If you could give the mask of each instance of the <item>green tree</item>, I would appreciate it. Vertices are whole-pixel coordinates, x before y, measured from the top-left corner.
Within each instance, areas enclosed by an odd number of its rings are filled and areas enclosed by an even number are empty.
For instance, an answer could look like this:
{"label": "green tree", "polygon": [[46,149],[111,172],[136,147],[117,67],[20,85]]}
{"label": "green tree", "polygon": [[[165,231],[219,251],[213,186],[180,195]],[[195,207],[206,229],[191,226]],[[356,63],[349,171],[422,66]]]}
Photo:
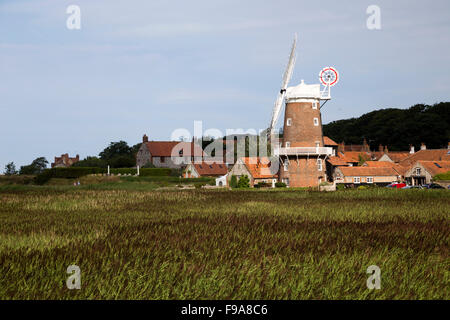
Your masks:
{"label": "green tree", "polygon": [[5,167],[5,169],[4,174],[9,176],[11,175],[15,175],[19,172],[16,169],[16,167],[14,163],[15,162],[12,162],[8,163]]}
{"label": "green tree", "polygon": [[238,185],[237,178],[235,175],[232,175],[230,181],[230,187],[233,188],[237,188]]}
{"label": "green tree", "polygon": [[72,165],[74,167],[94,167],[105,168],[108,166],[107,165],[106,161],[94,156],[89,156],[84,159],[80,161],[79,161]]}
{"label": "green tree", "polygon": [[25,166],[21,166],[19,174],[39,174],[45,170],[47,168],[48,162],[45,157],[40,157],[33,160],[33,162],[29,165]]}
{"label": "green tree", "polygon": [[111,142],[109,146],[104,149],[99,155],[100,159],[104,160],[107,164],[114,168],[127,167],[131,167],[135,165],[135,157],[133,154],[133,148],[128,145],[125,141],[120,141],[118,142]]}
{"label": "green tree", "polygon": [[244,176],[241,176],[238,182],[238,188],[249,188],[250,186],[250,181],[247,175],[242,175]]}

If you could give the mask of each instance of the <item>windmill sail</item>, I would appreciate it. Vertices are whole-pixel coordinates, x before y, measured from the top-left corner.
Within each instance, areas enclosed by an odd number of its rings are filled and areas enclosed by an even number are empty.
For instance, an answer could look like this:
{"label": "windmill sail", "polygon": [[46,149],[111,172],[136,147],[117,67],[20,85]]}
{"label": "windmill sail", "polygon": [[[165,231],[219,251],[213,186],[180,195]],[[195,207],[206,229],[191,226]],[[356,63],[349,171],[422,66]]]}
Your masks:
{"label": "windmill sail", "polygon": [[295,33],[295,35],[287,67],[283,76],[283,79],[281,89],[277,97],[272,114],[272,118],[268,132],[270,133],[275,126],[280,114],[284,100],[287,87],[293,72],[294,67],[296,58],[296,54],[295,52],[296,48],[297,36]]}

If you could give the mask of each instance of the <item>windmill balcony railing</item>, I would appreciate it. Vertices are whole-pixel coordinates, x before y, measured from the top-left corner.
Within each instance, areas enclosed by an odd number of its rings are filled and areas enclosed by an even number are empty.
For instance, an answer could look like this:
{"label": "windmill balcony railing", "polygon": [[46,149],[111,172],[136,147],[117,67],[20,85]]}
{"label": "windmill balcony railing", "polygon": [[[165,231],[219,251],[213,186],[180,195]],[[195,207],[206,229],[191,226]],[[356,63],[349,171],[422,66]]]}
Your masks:
{"label": "windmill balcony railing", "polygon": [[287,148],[275,148],[273,153],[277,156],[282,155],[325,155],[331,156],[332,154],[332,148],[330,147],[289,147]]}

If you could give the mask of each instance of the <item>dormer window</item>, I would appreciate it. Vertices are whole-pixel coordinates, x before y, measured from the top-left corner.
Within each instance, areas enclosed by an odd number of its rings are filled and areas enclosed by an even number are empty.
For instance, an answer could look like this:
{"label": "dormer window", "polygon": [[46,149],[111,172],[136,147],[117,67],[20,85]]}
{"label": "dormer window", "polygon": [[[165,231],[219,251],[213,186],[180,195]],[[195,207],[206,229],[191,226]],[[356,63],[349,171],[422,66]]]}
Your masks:
{"label": "dormer window", "polygon": [[416,175],[420,176],[418,175],[421,175],[421,168],[415,168],[416,174]]}

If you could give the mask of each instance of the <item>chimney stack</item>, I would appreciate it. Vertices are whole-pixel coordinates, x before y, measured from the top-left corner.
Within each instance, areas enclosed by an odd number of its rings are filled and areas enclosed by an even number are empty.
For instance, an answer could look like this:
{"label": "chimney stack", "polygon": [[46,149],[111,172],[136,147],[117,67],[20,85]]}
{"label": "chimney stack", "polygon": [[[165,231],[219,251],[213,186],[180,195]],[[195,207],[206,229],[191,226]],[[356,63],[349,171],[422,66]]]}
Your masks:
{"label": "chimney stack", "polygon": [[415,153],[415,149],[413,145],[411,143],[410,146],[410,154],[414,154]]}
{"label": "chimney stack", "polygon": [[388,153],[388,147],[386,146],[384,146],[384,152],[387,153]]}
{"label": "chimney stack", "polygon": [[421,145],[421,150],[426,150],[426,146],[425,143],[422,142]]}
{"label": "chimney stack", "polygon": [[77,153],[76,157],[76,161],[79,161],[79,155]]}
{"label": "chimney stack", "polygon": [[145,134],[144,133],[143,139],[143,143],[149,142],[148,141],[148,136]]}
{"label": "chimney stack", "polygon": [[379,144],[379,152],[383,152],[383,148],[382,144]]}

